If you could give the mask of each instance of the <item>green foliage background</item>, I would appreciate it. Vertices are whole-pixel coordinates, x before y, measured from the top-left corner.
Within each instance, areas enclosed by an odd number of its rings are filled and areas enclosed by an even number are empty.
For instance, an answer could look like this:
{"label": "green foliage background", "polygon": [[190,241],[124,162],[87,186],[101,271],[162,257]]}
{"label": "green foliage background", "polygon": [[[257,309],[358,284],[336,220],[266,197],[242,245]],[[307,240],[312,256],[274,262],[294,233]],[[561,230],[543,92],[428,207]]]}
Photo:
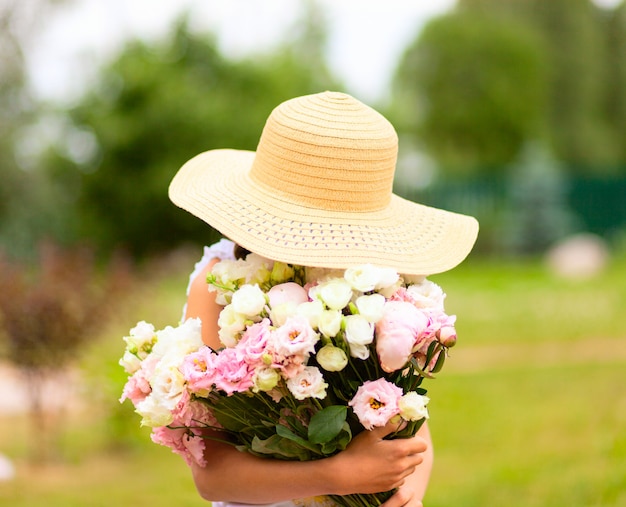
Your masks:
{"label": "green foliage background", "polygon": [[[171,177],[185,161],[200,152],[215,148],[255,149],[263,124],[273,107],[287,98],[328,89],[345,90],[327,66],[327,20],[321,5],[312,0],[301,3],[301,16],[277,46],[241,59],[225,58],[213,34],[192,32],[184,16],[175,23],[170,33],[155,42],[132,40],[107,62],[99,62],[99,74],[74,104],[42,104],[30,93],[23,55],[41,23],[41,17],[24,23],[19,1],[0,12],[0,22],[12,29],[2,32],[0,136],[0,247],[10,255],[32,260],[37,244],[44,236],[69,245],[84,241],[97,246],[102,258],[123,247],[137,259],[188,243],[209,243],[217,236],[211,228],[170,204],[165,194]],[[478,205],[464,206],[464,200],[480,204],[486,189],[484,182],[524,174],[523,157],[529,145],[537,145],[559,163],[564,176],[558,194],[568,189],[568,178],[614,178],[618,190],[626,173],[626,11],[624,1],[612,10],[599,8],[589,0],[461,0],[448,14],[432,20],[415,35],[398,64],[388,101],[371,105],[385,113],[400,133],[400,158],[410,169],[398,172],[398,193],[429,204],[474,214]],[[487,242],[478,246],[483,253],[503,253],[509,246],[499,241],[500,215],[516,216],[508,211],[510,196],[497,197],[498,207],[478,216]],[[604,213],[604,224],[591,232],[621,231],[626,227],[623,213]],[[453,180],[471,190],[453,203],[439,197],[451,192],[445,185]],[[40,12],[49,12],[59,0],[35,0]],[[562,228],[541,244],[542,249],[573,230]],[[578,220],[581,230],[591,230],[591,220]],[[615,208],[624,197],[617,193],[608,206]],[[53,135],[41,139],[41,132],[53,131]],[[516,253],[532,251],[524,244]],[[573,211],[584,215],[588,211],[582,207]],[[559,217],[565,210],[553,209]]]}

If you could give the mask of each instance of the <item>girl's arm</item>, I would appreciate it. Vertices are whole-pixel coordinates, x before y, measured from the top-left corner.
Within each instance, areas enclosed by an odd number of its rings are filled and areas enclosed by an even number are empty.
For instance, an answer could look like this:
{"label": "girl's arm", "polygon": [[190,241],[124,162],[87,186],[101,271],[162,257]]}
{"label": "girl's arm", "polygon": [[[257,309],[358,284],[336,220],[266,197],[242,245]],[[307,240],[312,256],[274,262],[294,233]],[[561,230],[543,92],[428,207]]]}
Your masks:
{"label": "girl's arm", "polygon": [[[344,495],[354,493],[371,493],[389,490],[398,487],[402,490],[419,492],[420,482],[413,477],[423,459],[428,443],[422,438],[383,440],[384,436],[396,429],[392,424],[372,431],[364,431],[352,440],[346,450],[330,458],[305,462],[286,461],[260,458],[248,453],[237,451],[233,446],[205,438],[205,456],[207,463],[206,467],[193,466],[192,470],[195,483],[200,495],[207,500],[260,504],[328,494]],[[204,342],[216,350],[220,347],[217,322],[221,308],[215,301],[215,294],[208,291],[206,274],[218,260],[214,260],[192,281],[185,318],[198,317],[202,320],[202,333]]]}
{"label": "girl's arm", "polygon": [[364,431],[354,438],[346,450],[332,457],[318,460],[301,462],[259,458],[251,454],[238,451],[230,445],[207,440],[205,456],[207,463],[206,467],[192,466],[194,482],[200,494],[206,500],[257,504],[268,503],[328,494],[345,495],[353,493],[373,493],[401,487],[422,461],[422,454],[426,449],[426,444],[422,438],[383,440],[384,436],[396,429],[393,424],[370,431]]}

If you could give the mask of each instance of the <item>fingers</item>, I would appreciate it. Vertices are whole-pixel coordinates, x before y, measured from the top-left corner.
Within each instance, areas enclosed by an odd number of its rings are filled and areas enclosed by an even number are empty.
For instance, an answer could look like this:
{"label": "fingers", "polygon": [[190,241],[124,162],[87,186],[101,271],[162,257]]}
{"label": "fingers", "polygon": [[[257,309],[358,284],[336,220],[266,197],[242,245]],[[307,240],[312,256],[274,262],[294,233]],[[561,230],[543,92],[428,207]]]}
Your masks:
{"label": "fingers", "polygon": [[399,488],[394,495],[381,505],[381,507],[423,507],[422,503],[410,488]]}

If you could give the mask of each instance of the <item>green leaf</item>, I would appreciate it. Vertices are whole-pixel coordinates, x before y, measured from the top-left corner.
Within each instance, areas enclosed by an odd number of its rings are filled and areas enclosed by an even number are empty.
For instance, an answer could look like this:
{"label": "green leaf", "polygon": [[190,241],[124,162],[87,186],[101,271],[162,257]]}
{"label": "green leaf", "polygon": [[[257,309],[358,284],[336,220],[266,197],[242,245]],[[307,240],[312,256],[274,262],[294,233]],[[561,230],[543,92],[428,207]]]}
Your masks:
{"label": "green leaf", "polygon": [[446,352],[443,348],[439,353],[435,364],[431,371],[431,373],[435,373],[439,372],[442,368],[444,364],[446,356]]}
{"label": "green leaf", "polygon": [[306,461],[311,459],[311,453],[295,442],[289,439],[276,435],[272,435],[269,439],[262,440],[256,437],[252,440],[249,450],[252,454],[263,456],[271,456],[278,459]]}
{"label": "green leaf", "polygon": [[318,444],[327,443],[334,439],[340,432],[343,428],[346,421],[347,411],[347,407],[340,405],[333,405],[325,408],[313,415],[309,424],[308,433],[308,437],[309,441]]}
{"label": "green leaf", "polygon": [[352,433],[349,424],[345,422],[342,429],[336,438],[335,438],[330,442],[325,443],[321,445],[321,450],[324,455],[331,455],[337,452],[345,449],[352,438]]}
{"label": "green leaf", "polygon": [[279,424],[280,425],[276,425],[276,433],[281,437],[292,441],[305,448],[317,453],[319,450],[318,446],[315,445],[311,442],[297,435],[290,430],[286,427]]}

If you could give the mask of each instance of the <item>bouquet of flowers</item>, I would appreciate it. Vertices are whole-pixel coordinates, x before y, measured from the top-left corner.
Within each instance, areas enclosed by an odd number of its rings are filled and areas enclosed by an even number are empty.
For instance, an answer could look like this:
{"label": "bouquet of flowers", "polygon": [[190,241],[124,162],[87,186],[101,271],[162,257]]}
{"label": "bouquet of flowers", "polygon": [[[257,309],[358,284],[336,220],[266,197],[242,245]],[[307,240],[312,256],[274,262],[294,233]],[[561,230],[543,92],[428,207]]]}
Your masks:
{"label": "bouquet of flowers", "polygon": [[[290,460],[311,460],[330,456],[344,449],[356,433],[386,424],[390,419],[403,423],[392,438],[413,436],[428,417],[426,390],[421,387],[422,379],[432,377],[443,365],[448,349],[456,343],[455,318],[444,313],[444,294],[439,286],[422,277],[401,276],[394,270],[365,265],[341,271],[282,264],[251,254],[244,260],[225,260],[215,264],[206,282],[224,307],[219,316],[219,336],[224,347],[216,352],[202,343],[200,320],[190,318],[178,326],[156,331],[152,325],[142,321],[125,338],[126,350],[120,363],[130,375],[120,401],[129,398],[142,418],[142,424],[152,427],[152,440],[182,455],[188,463],[204,464],[204,438],[220,438],[254,455]],[[368,495],[332,496],[335,503],[349,507],[367,507],[383,503],[393,492]]]}

